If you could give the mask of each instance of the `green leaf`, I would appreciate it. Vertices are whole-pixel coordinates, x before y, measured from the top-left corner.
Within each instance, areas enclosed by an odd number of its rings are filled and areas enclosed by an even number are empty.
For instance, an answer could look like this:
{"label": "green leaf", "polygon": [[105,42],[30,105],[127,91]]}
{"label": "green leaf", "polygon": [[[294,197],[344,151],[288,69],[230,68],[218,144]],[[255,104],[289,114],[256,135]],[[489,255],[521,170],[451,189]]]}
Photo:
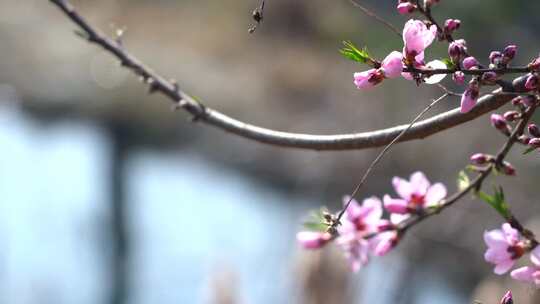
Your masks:
{"label": "green leaf", "polygon": [[454,69],[456,66],[455,65],[450,58],[444,58],[440,59],[447,67],[449,69]]}
{"label": "green leaf", "polygon": [[528,147],[523,153],[523,155],[529,154],[530,153],[535,150],[537,149],[534,147]]}
{"label": "green leaf", "polygon": [[325,224],[320,222],[304,222],[302,226],[308,230],[313,231],[325,232],[327,230],[328,226],[328,225]]}
{"label": "green leaf", "polygon": [[329,226],[328,222],[325,218],[325,214],[328,214],[328,210],[324,207],[320,208],[321,209],[311,211],[309,215],[307,220],[303,223],[303,225],[307,230],[325,232]]}
{"label": "green leaf", "polygon": [[470,180],[468,176],[464,170],[463,170],[459,172],[457,182],[457,186],[459,191],[462,191],[468,187],[469,187],[470,183]]}
{"label": "green leaf", "polygon": [[489,204],[493,208],[504,218],[507,219],[511,216],[508,204],[507,205],[502,187],[498,186],[500,187],[495,187],[494,191],[494,195],[489,195],[484,192],[480,191],[476,192],[477,197]]}
{"label": "green leaf", "polygon": [[338,51],[346,58],[356,62],[365,63],[372,60],[368,52],[367,48],[365,48],[365,47],[361,50],[354,45],[351,41],[343,41],[343,45],[345,46]]}

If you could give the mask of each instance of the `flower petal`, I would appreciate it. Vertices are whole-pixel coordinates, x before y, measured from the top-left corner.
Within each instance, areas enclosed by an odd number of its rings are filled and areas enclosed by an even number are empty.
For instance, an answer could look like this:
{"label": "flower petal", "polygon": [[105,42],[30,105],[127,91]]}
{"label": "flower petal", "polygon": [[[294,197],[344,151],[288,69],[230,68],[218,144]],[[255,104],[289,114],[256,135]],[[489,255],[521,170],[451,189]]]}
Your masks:
{"label": "flower petal", "polygon": [[374,196],[364,200],[362,207],[365,211],[362,216],[364,222],[370,226],[370,228],[376,228],[381,217],[383,213],[382,204],[380,200]]}
{"label": "flower petal", "polygon": [[[425,83],[430,84],[434,84],[438,83],[444,79],[447,75],[448,74],[436,74],[429,77],[425,78]],[[445,63],[439,60],[434,60],[427,63],[426,66],[427,67],[431,69],[445,69],[447,68]]]}
{"label": "flower petal", "polygon": [[430,186],[430,182],[429,181],[423,173],[419,171],[417,171],[411,175],[410,180],[411,188],[413,189],[413,193],[417,194],[422,196],[427,194],[427,191]]}
{"label": "flower petal", "polygon": [[510,275],[513,278],[520,281],[530,282],[534,282],[534,276],[533,276],[536,271],[535,267],[531,267],[527,266],[528,267],[523,267],[513,270]]}
{"label": "flower petal", "polygon": [[359,72],[353,74],[354,82],[358,89],[368,89],[374,87],[373,83],[369,81],[372,76],[376,71],[376,69],[370,69],[370,70]]}
{"label": "flower petal", "polygon": [[518,241],[519,243],[520,235],[519,231],[515,229],[508,223],[504,223],[502,226],[502,230],[504,234],[506,239],[509,244],[516,244]]}
{"label": "flower petal", "polygon": [[385,77],[390,78],[398,77],[402,71],[403,67],[402,59],[403,57],[402,53],[401,53],[397,51],[393,51],[388,55],[386,57],[382,62],[382,67],[384,71]]}
{"label": "flower petal", "polygon": [[392,182],[393,186],[397,194],[402,198],[406,200],[410,200],[411,194],[413,193],[413,189],[410,183],[407,181],[403,179],[398,177],[393,177]]}
{"label": "flower petal", "polygon": [[440,201],[446,197],[447,193],[446,187],[441,183],[437,183],[428,188],[425,198],[426,204],[427,207],[437,206],[440,202]]}
{"label": "flower petal", "polygon": [[411,216],[408,214],[402,214],[392,213],[390,216],[390,220],[392,224],[397,225],[408,219]]}
{"label": "flower petal", "polygon": [[298,233],[297,234],[297,240],[303,248],[308,249],[318,249],[325,245],[331,238],[331,235],[328,233],[309,231],[303,231]]}
{"label": "flower petal", "polygon": [[406,201],[402,199],[393,199],[388,195],[383,196],[384,206],[388,212],[393,213],[404,214],[408,213],[407,206],[408,205],[407,201]]}
{"label": "flower petal", "polygon": [[494,269],[494,273],[500,275],[501,275],[507,272],[511,269],[514,264],[514,260],[508,260],[504,261],[499,264],[498,263]]}
{"label": "flower petal", "polygon": [[[345,214],[349,220],[353,220],[357,218],[361,215],[362,211],[362,209],[360,205],[357,201],[357,200],[353,198],[350,203],[348,208],[346,209]],[[348,196],[344,196],[342,200],[343,204],[344,207],[350,199],[352,197]]]}
{"label": "flower petal", "polygon": [[530,259],[533,264],[539,268],[540,268],[540,246],[537,245],[532,251],[530,255]]}
{"label": "flower petal", "polygon": [[371,248],[374,255],[378,256],[382,256],[388,253],[391,249],[395,247],[397,240],[397,235],[395,231],[384,232],[379,234],[371,240]]}
{"label": "flower petal", "polygon": [[509,245],[501,229],[495,229],[493,230],[484,232],[484,240],[490,249],[491,248],[505,250],[508,246]]}

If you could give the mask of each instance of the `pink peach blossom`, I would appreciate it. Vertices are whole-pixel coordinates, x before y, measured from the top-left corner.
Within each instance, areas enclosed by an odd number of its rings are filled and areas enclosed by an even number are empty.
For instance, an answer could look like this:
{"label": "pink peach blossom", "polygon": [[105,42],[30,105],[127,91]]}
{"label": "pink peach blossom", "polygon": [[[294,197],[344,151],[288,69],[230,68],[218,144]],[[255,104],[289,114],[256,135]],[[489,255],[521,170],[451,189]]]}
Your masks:
{"label": "pink peach blossom", "polygon": [[416,6],[409,2],[408,1],[404,2],[399,1],[398,5],[397,6],[398,12],[403,15],[409,14],[413,12],[416,8]]}
{"label": "pink peach blossom", "polygon": [[462,63],[464,69],[469,70],[474,68],[478,68],[479,64],[478,60],[475,58],[471,56],[469,56],[464,59]]}
{"label": "pink peach blossom", "polygon": [[512,271],[511,274],[512,278],[521,281],[534,283],[538,287],[540,288],[540,246],[538,246],[531,252],[530,259],[533,264],[532,266],[528,266],[519,268]]}
{"label": "pink peach blossom", "polygon": [[380,233],[374,237],[371,241],[372,250],[375,256],[382,256],[388,253],[392,249],[396,246],[399,240],[398,234],[395,230],[393,231],[387,231]]}
{"label": "pink peach blossom", "polygon": [[[338,228],[339,235],[336,241],[342,248],[350,262],[353,271],[357,271],[369,261],[369,253],[372,246],[373,239],[366,239],[366,236],[379,232],[379,223],[383,213],[381,201],[375,197],[364,199],[362,206],[354,198],[346,211],[342,220],[342,224]],[[344,205],[350,198],[344,197]]]}
{"label": "pink peach blossom", "polygon": [[515,260],[521,257],[525,252],[524,245],[521,240],[519,232],[516,229],[512,228],[510,224],[504,223],[501,229],[496,229],[484,232],[484,240],[488,248],[484,255],[485,260],[490,263],[495,265],[494,273],[501,275],[509,271],[514,264]]}
{"label": "pink peach blossom", "polygon": [[[437,183],[432,185],[422,172],[414,172],[411,176],[409,181],[403,179],[395,176],[392,181],[395,190],[400,198],[393,198],[388,195],[383,196],[384,205],[387,210],[392,213],[403,214],[413,213],[426,208],[437,206],[441,200],[445,198],[447,193],[446,188],[442,183]],[[396,222],[395,217],[391,222]]]}
{"label": "pink peach blossom", "polygon": [[470,111],[476,105],[479,94],[479,88],[477,83],[475,82],[471,82],[465,91],[462,95],[461,99],[461,103],[460,112],[462,113],[466,113]]}
{"label": "pink peach blossom", "polygon": [[373,87],[381,82],[384,78],[384,76],[380,70],[376,69],[372,69],[362,72],[354,73],[354,83],[357,87],[359,89],[368,89]]}
{"label": "pink peach blossom", "polygon": [[382,62],[380,68],[376,69],[372,69],[362,72],[354,73],[354,83],[358,89],[367,89],[371,88],[380,83],[386,78],[393,78],[398,76],[401,72],[403,67],[402,58],[402,54],[396,51],[392,51]]}
{"label": "pink peach blossom", "polygon": [[403,56],[401,52],[396,51],[392,51],[382,62],[381,67],[386,78],[391,78],[398,77],[403,69],[403,65],[402,60]]}
{"label": "pink peach blossom", "polygon": [[410,19],[405,25],[403,31],[404,50],[404,54],[408,57],[416,57],[422,55],[422,60],[424,50],[432,43],[435,38],[437,34],[437,29],[435,25],[433,25],[428,28],[425,23],[419,20]]}

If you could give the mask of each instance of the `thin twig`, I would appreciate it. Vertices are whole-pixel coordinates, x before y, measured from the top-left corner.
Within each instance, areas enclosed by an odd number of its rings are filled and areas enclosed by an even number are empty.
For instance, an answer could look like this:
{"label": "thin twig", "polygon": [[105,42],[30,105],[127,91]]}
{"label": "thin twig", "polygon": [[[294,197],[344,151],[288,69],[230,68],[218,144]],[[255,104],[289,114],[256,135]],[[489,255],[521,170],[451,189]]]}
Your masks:
{"label": "thin twig", "polygon": [[365,7],[356,1],[354,0],[349,0],[351,4],[358,8],[366,15],[375,19],[391,30],[393,32],[400,37],[401,37],[401,32],[394,26],[389,22],[375,13]]}
{"label": "thin twig", "polygon": [[386,154],[390,149],[407,131],[411,129],[414,124],[427,112],[440,101],[449,96],[448,92],[443,94],[443,95],[433,101],[411,121],[407,128],[405,129],[388,144],[377,156],[367,169],[359,182],[351,194],[347,202],[342,209],[338,214],[336,221],[336,225],[339,225],[341,219],[343,215],[348,208],[353,199],[365,182],[370,175],[371,172],[380,161]]}

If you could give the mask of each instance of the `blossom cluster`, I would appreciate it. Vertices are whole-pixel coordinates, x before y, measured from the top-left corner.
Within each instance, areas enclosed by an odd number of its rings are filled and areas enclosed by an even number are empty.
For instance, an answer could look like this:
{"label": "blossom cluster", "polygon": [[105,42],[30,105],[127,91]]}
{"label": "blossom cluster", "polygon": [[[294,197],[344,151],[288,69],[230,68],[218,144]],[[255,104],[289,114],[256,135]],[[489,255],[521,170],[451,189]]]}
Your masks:
{"label": "blossom cluster", "polygon": [[[433,84],[442,81],[447,74],[451,74],[454,83],[465,86],[467,74],[470,78],[461,96],[460,113],[468,113],[476,107],[482,86],[499,86],[505,90],[508,82],[502,79],[503,74],[511,72],[527,74],[511,83],[512,93],[517,95],[512,101],[515,108],[502,114],[493,113],[490,117],[491,125],[501,133],[508,137],[507,148],[515,142],[528,146],[527,153],[534,150],[540,151],[540,127],[533,123],[524,128],[536,107],[540,105],[540,57],[536,58],[525,67],[510,67],[519,49],[516,45],[510,44],[500,50],[491,51],[484,65],[468,51],[467,42],[463,39],[454,39],[452,35],[462,26],[459,19],[448,19],[440,27],[430,13],[431,6],[440,1],[436,0],[413,1],[409,0],[398,0],[396,9],[402,16],[418,12],[425,16],[426,20],[409,19],[402,30],[403,47],[401,51],[393,50],[380,62],[370,57],[366,51],[359,54],[359,58],[351,59],[370,65],[371,69],[353,74],[354,83],[358,89],[371,89],[385,80],[400,77],[415,81],[418,86],[422,83]],[[343,214],[325,231],[305,231],[298,233],[297,240],[306,249],[318,249],[335,240],[347,257],[353,270],[357,271],[369,261],[370,257],[385,255],[398,244],[406,229],[429,212],[438,212],[441,208],[449,205],[451,200],[445,205],[446,187],[440,183],[431,184],[422,172],[414,172],[408,180],[394,176],[392,183],[397,197],[386,194],[381,199],[375,196],[364,199],[362,204],[348,197],[344,198]],[[530,252],[531,265],[512,270],[511,275],[514,279],[533,283],[540,288],[540,247],[532,234],[515,222],[504,200],[502,189],[493,196],[482,193],[480,189],[483,179],[493,170],[509,176],[517,175],[515,168],[505,160],[507,150],[495,156],[481,153],[473,154],[470,159],[473,165],[468,168],[485,175],[479,175],[475,185],[471,184],[464,193],[473,190],[508,221],[501,228],[484,232],[484,240],[488,247],[484,256],[485,260],[494,265],[494,273],[501,275],[510,271],[518,259]],[[436,40],[448,42],[447,59],[426,62],[426,50]],[[509,290],[502,299],[501,303],[512,304],[512,295]],[[511,125],[519,121],[515,128]]]}
{"label": "blossom cluster", "polygon": [[[468,54],[467,43],[464,39],[453,39],[451,35],[461,26],[461,21],[457,19],[447,19],[442,29],[430,21],[410,19],[405,23],[402,34],[404,45],[402,52],[392,51],[382,62],[371,69],[363,72],[354,73],[354,84],[360,89],[369,89],[381,83],[385,79],[394,78],[400,75],[409,80],[414,80],[419,84],[423,82],[429,84],[435,84],[444,79],[446,75],[451,73],[453,81],[460,85],[465,84],[467,74],[475,74],[468,83],[462,95],[460,109],[463,114],[472,110],[476,104],[480,95],[480,88],[485,85],[496,85],[517,53],[517,46],[512,44],[507,46],[502,51],[492,51],[489,55],[489,64],[487,69],[474,57]],[[436,59],[425,64],[425,51],[433,42],[436,38],[449,41],[447,63]],[[524,86],[525,90],[533,91],[540,89],[540,58],[536,58],[527,66],[528,74]],[[419,9],[415,1],[398,0],[397,10],[401,14],[409,14]],[[467,73],[467,71],[483,69],[481,73]],[[435,3],[426,1],[426,6]]]}
{"label": "blossom cluster", "polygon": [[531,266],[527,266],[515,269],[511,272],[511,276],[517,280],[534,283],[538,287],[540,287],[540,246],[533,244],[527,239],[522,236],[518,230],[514,228],[508,223],[504,223],[500,229],[496,229],[484,232],[484,240],[488,248],[484,256],[485,260],[495,265],[494,272],[500,275],[507,273],[514,265],[516,261],[524,255],[527,251],[531,251],[530,256]]}
{"label": "blossom cluster", "polygon": [[[382,62],[379,68],[375,68],[362,72],[354,73],[354,84],[360,89],[367,89],[379,84],[386,78],[394,78],[401,75],[408,80],[414,79],[413,74],[402,71],[408,67],[421,68],[447,68],[443,62],[436,60],[425,65],[424,58],[424,50],[429,47],[437,36],[437,29],[435,25],[427,26],[423,21],[411,19],[405,25],[403,31],[403,36],[404,46],[402,52],[392,51]],[[435,75],[425,79],[425,83],[437,83],[446,75]]]}
{"label": "blossom cluster", "polygon": [[[375,196],[364,199],[361,205],[349,197],[344,197],[344,204],[350,201],[335,235],[329,232],[302,231],[297,234],[297,239],[302,246],[307,249],[319,249],[335,238],[336,242],[344,252],[353,270],[357,271],[364,265],[368,263],[370,256],[383,256],[398,244],[400,237],[400,226],[411,216],[422,214],[431,208],[436,208],[441,204],[447,193],[445,185],[438,183],[432,184],[422,172],[414,172],[408,181],[399,177],[394,177],[392,182],[397,198],[385,194],[382,201]],[[389,219],[383,218],[383,206],[390,215]]]}

